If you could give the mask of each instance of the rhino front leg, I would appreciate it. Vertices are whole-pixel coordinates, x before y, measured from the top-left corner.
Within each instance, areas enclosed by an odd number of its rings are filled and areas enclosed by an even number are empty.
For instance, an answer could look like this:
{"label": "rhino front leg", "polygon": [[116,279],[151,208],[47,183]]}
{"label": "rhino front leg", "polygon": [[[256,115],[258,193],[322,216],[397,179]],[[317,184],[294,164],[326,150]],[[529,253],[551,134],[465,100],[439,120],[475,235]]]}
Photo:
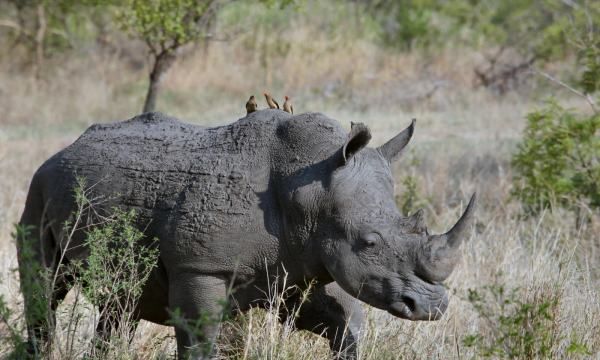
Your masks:
{"label": "rhino front leg", "polygon": [[311,331],[325,337],[329,340],[330,346],[335,355],[336,359],[357,359],[357,343],[359,339],[359,333],[363,323],[364,315],[359,302],[341,289],[336,283],[332,283],[316,289],[306,302],[301,306],[299,315],[295,322],[297,328]]}
{"label": "rhino front leg", "polygon": [[205,276],[200,276],[196,274],[179,274],[170,280],[169,289],[169,307],[171,311],[171,322],[175,326],[178,354],[178,359],[203,359],[210,358],[214,352],[214,344],[220,328],[220,323],[225,309],[226,293],[226,285],[224,281],[215,277]]}

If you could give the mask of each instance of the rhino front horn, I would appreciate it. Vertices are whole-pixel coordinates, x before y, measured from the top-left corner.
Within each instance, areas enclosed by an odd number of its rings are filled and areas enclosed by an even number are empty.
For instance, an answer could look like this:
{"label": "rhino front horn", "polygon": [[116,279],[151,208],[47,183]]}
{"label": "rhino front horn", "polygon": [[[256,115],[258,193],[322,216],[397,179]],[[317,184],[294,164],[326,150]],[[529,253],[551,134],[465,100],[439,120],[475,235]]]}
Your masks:
{"label": "rhino front horn", "polygon": [[425,277],[436,282],[442,281],[449,277],[460,257],[458,250],[462,241],[465,236],[465,230],[468,229],[473,217],[476,199],[476,194],[473,194],[464,212],[458,221],[449,231],[444,234],[430,236],[424,244],[419,255],[419,264],[420,270]]}
{"label": "rhino front horn", "polygon": [[475,206],[476,194],[474,193],[471,198],[462,216],[452,228],[444,235],[447,240],[447,245],[451,248],[457,249],[460,245],[465,231],[469,226],[472,220]]}

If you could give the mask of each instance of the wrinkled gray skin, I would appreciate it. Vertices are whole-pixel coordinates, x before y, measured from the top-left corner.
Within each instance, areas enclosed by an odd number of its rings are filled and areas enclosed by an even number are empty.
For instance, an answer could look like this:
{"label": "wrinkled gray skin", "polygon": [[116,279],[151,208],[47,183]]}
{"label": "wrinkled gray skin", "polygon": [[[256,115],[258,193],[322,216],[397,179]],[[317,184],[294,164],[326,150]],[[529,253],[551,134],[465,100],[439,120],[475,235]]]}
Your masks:
{"label": "wrinkled gray skin", "polygon": [[[244,311],[253,306],[261,306],[271,283],[287,275],[287,284],[304,289],[310,281],[316,281],[316,288],[295,321],[296,328],[313,331],[328,338],[332,349],[344,358],[355,358],[358,335],[362,319],[361,308],[356,298],[403,319],[418,320],[437,320],[448,306],[447,293],[441,282],[448,277],[458,258],[457,249],[472,212],[472,203],[454,228],[445,235],[428,235],[420,211],[408,218],[401,216],[394,202],[394,183],[390,166],[413,135],[414,124],[379,148],[366,148],[371,136],[364,124],[354,124],[349,135],[337,122],[319,113],[292,115],[279,110],[261,110],[229,125],[213,128],[205,128],[184,123],[159,113],[148,113],[124,122],[92,126],[75,142],[45,162],[34,175],[20,224],[45,228],[36,244],[36,257],[51,270],[55,269],[66,240],[61,225],[75,209],[73,193],[77,176],[84,177],[94,196],[103,196],[104,202],[95,208],[98,213],[108,213],[113,206],[137,210],[140,217],[139,226],[149,238],[158,237],[160,254],[158,264],[145,287],[137,313],[138,317],[163,325],[169,320],[168,310],[179,309],[185,318],[195,319],[200,313],[221,316],[222,300],[228,298],[235,311]],[[218,332],[218,325],[209,325],[203,329],[204,337],[199,338],[176,327],[179,358],[204,356],[197,348],[212,341]],[[66,250],[63,263],[86,258],[83,232],[77,232]],[[42,341],[46,330],[34,318],[28,325],[31,341]],[[52,308],[65,296],[69,279],[60,276]],[[288,300],[290,310],[299,297],[297,293]],[[22,255],[19,250],[21,267],[27,267]]]}

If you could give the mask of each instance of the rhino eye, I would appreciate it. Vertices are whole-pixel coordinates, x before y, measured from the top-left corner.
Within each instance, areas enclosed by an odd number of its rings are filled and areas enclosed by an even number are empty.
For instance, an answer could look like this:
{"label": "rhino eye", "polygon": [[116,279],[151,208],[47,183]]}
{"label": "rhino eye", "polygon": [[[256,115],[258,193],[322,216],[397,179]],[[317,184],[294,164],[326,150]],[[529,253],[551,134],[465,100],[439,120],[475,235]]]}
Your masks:
{"label": "rhino eye", "polygon": [[382,242],[382,235],[376,232],[372,232],[363,236],[362,239],[363,244],[368,247],[372,247]]}

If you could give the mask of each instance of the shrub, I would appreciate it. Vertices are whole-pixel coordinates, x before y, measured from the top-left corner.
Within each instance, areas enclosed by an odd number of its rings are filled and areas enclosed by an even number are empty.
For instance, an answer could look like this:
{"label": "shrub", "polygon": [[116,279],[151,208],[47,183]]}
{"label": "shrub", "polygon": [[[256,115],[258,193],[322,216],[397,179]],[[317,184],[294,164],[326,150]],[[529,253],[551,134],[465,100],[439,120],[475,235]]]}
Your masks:
{"label": "shrub", "polygon": [[426,204],[426,201],[420,192],[418,186],[418,180],[416,176],[412,175],[407,175],[401,178],[401,182],[405,189],[403,193],[399,196],[398,203],[402,214],[406,216],[411,214],[422,206]]}
{"label": "shrub", "polygon": [[123,350],[127,350],[132,339],[136,324],[132,316],[138,301],[142,294],[143,287],[156,264],[158,257],[158,249],[154,246],[144,246],[144,235],[135,225],[137,217],[134,210],[125,211],[115,208],[109,218],[101,225],[90,230],[86,235],[85,246],[90,250],[85,266],[78,262],[74,267],[78,274],[77,283],[81,286],[82,292],[88,300],[99,307],[100,313],[98,328],[105,333],[107,344],[101,343],[95,345],[101,349],[102,356]]}
{"label": "shrub", "polygon": [[[560,293],[541,290],[535,293],[532,299],[523,300],[522,292],[520,288],[508,289],[503,285],[494,284],[477,289],[468,289],[468,299],[480,317],[487,323],[491,336],[485,336],[479,333],[467,335],[462,341],[464,346],[475,348],[479,356],[487,358],[491,357],[495,358],[499,357],[533,359],[538,358],[548,358],[552,356],[553,345],[557,340],[556,330],[558,306]],[[584,345],[573,341],[574,346],[580,351],[588,350]]]}
{"label": "shrub", "polygon": [[[67,271],[73,272],[74,284],[91,303],[99,307],[99,316],[97,329],[102,333],[100,338],[95,340],[87,355],[96,358],[119,358],[128,357],[131,343],[137,323],[133,315],[144,286],[157,262],[158,256],[157,239],[146,239],[144,233],[138,229],[138,218],[135,210],[126,211],[118,208],[113,208],[110,214],[89,227],[77,220],[65,223],[65,233],[73,235],[74,231],[85,226],[86,235],[84,243],[89,253],[84,261],[74,261]],[[90,200],[90,194],[86,192],[84,179],[78,179],[78,185],[75,190],[75,198],[79,209],[72,219],[88,218],[90,222],[89,214],[96,213],[97,209],[93,211],[94,205]],[[70,311],[69,321],[79,316],[76,311]]]}
{"label": "shrub", "polygon": [[[35,250],[37,245],[36,239],[32,234],[34,227],[19,224],[15,226],[15,231],[11,234],[20,250],[18,253],[20,264],[29,264],[26,266],[20,266],[19,270],[20,280],[20,288],[27,310],[25,313],[25,321],[28,325],[34,323],[36,319],[42,321],[37,323],[42,329],[27,329],[31,332],[43,333],[47,330],[50,338],[52,335],[48,329],[52,329],[55,322],[54,317],[50,316],[50,301],[52,293],[53,285],[52,281],[53,275],[50,271],[41,265],[37,258]],[[23,338],[19,335],[21,331],[19,324],[14,324],[10,323],[9,327],[11,334],[8,340],[12,343],[14,350],[13,354],[16,359],[26,350],[26,343]],[[28,345],[35,355],[43,354],[46,349],[42,348],[40,344],[34,342]],[[11,310],[5,306],[0,307],[4,307],[2,316],[7,324],[10,322]]]}
{"label": "shrub", "polygon": [[545,108],[528,114],[524,137],[512,159],[512,164],[516,173],[513,194],[522,201],[528,213],[535,213],[555,205],[573,209],[578,208],[583,205],[593,208],[600,207],[600,121],[600,114],[588,115],[579,115],[551,101]]}
{"label": "shrub", "polygon": [[420,47],[426,47],[430,45],[436,45],[442,42],[441,38],[443,34],[441,30],[437,24],[432,24],[432,19],[438,14],[439,6],[434,2],[427,0],[403,0],[401,1],[379,0],[370,2],[364,1],[366,5],[363,10],[374,18],[375,22],[379,27],[379,37],[383,45],[392,48],[404,51],[408,51]]}
{"label": "shrub", "polygon": [[21,329],[14,321],[13,316],[13,312],[5,301],[4,296],[0,295],[0,325],[3,325],[6,329],[6,336],[0,337],[0,345],[7,344],[12,351],[6,359],[18,359],[25,358],[27,354],[26,351],[26,343],[21,333]]}
{"label": "shrub", "polygon": [[419,160],[413,152],[410,158],[406,163],[409,173],[401,177],[400,181],[403,187],[403,192],[396,196],[396,202],[398,207],[403,215],[406,216],[413,213],[417,210],[428,205],[431,201],[422,192],[419,184],[423,182],[416,173],[416,169],[419,165]]}
{"label": "shrub", "polygon": [[[133,358],[130,347],[136,323],[133,315],[144,285],[157,262],[158,252],[156,239],[150,241],[137,226],[138,218],[134,210],[124,211],[116,208],[107,216],[99,218],[91,215],[97,213],[83,179],[79,179],[74,192],[76,209],[63,228],[65,248],[69,248],[75,232],[86,231],[84,243],[89,253],[85,261],[74,261],[67,266],[59,266],[54,272],[44,267],[36,260],[34,250],[39,240],[31,234],[31,228],[18,225],[13,235],[19,246],[21,290],[27,308],[26,319],[43,319],[43,327],[48,329],[49,347],[44,348],[39,344],[32,344],[36,358],[52,357],[56,353],[59,358],[73,358],[85,353],[87,358]],[[75,301],[64,314],[66,341],[55,341],[62,337],[53,330],[57,322],[49,309],[58,276],[73,275],[73,288],[76,292]],[[76,333],[82,314],[81,310],[87,306],[79,296],[81,292],[87,299],[99,307],[98,329],[105,331],[104,337],[83,348],[77,347]],[[0,324],[7,327],[9,336],[0,339],[0,346],[4,343],[13,349],[12,357],[17,359],[26,357],[26,344],[21,323],[14,321],[15,315],[0,296]]]}

